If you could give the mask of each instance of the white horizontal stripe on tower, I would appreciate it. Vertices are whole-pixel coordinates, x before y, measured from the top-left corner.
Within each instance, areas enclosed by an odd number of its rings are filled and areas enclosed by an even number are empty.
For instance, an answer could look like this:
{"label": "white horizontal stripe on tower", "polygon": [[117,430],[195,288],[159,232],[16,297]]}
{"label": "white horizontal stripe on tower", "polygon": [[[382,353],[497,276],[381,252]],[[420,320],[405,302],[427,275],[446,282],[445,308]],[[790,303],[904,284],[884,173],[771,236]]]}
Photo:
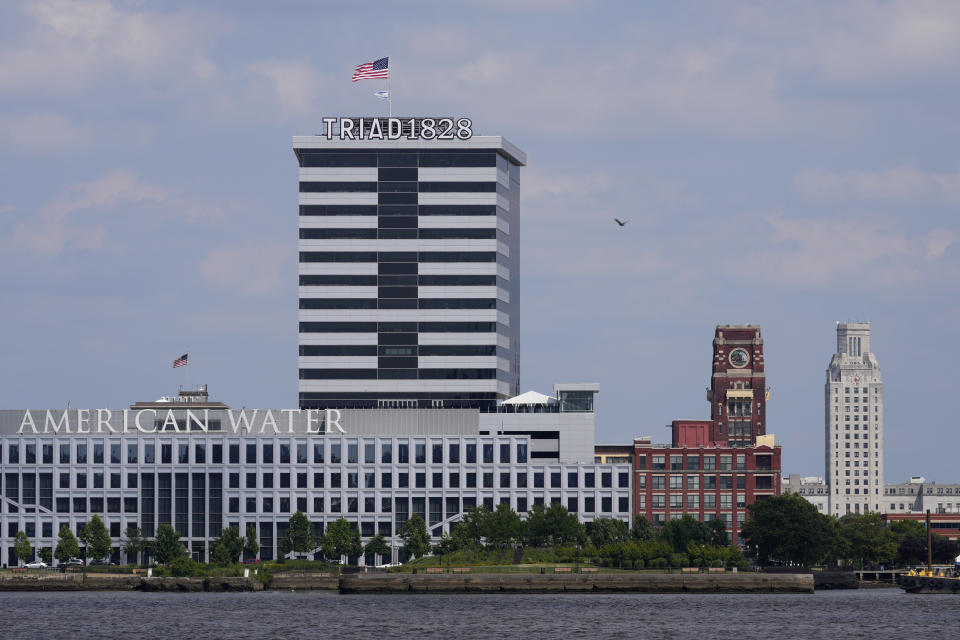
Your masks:
{"label": "white horizontal stripe on tower", "polygon": [[378,271],[378,267],[376,262],[353,263],[340,262],[336,263],[299,263],[299,275],[377,275]]}
{"label": "white horizontal stripe on tower", "polygon": [[490,369],[497,368],[498,365],[496,356],[420,356],[418,359],[418,365],[420,369],[437,368],[451,368],[455,369],[464,368],[485,368]]}
{"label": "white horizontal stripe on tower", "polygon": [[376,286],[300,286],[298,292],[300,299],[309,298],[377,298],[378,292]]}
{"label": "white horizontal stripe on tower", "polygon": [[510,319],[508,315],[492,309],[478,310],[444,309],[438,310],[402,309],[393,310],[385,309],[356,310],[352,309],[332,309],[316,310],[302,309],[298,311],[298,320],[307,321],[381,322],[498,322],[504,319]]}
{"label": "white horizontal stripe on tower", "polygon": [[[491,182],[498,181],[498,174],[507,175],[495,167],[447,167],[437,168],[418,168],[418,181],[423,182]],[[509,177],[505,176],[508,181],[504,184],[509,185]]]}
{"label": "white horizontal stripe on tower", "polygon": [[418,263],[418,273],[421,275],[501,275],[500,267],[495,263],[492,262],[488,263]]}
{"label": "white horizontal stripe on tower", "polygon": [[301,228],[377,228],[377,216],[301,216],[299,226]]}
{"label": "white horizontal stripe on tower", "polygon": [[378,205],[378,194],[374,192],[300,192],[298,201],[300,205],[320,204],[333,205]]}
{"label": "white horizontal stripe on tower", "polygon": [[497,226],[498,216],[435,216],[427,215],[419,217],[418,222],[419,228],[493,228]]}
{"label": "white horizontal stripe on tower", "polygon": [[299,345],[378,345],[377,333],[373,332],[366,333],[299,333]]}
{"label": "white horizontal stripe on tower", "polygon": [[310,167],[299,169],[299,181],[304,182],[376,182],[378,178],[378,169],[374,167]]}
{"label": "white horizontal stripe on tower", "polygon": [[496,379],[469,379],[423,380],[353,379],[347,380],[321,379],[319,380],[299,380],[299,392],[315,392],[354,391],[361,389],[365,392],[420,392],[424,391],[447,392],[486,392],[509,393],[509,385],[504,384],[506,391],[501,391]]}
{"label": "white horizontal stripe on tower", "polygon": [[497,345],[505,348],[509,348],[509,339],[494,332],[482,333],[461,333],[457,332],[439,333],[428,332],[430,333],[418,333],[418,341],[419,345]]}
{"label": "white horizontal stripe on tower", "polygon": [[298,241],[298,247],[300,251],[372,251],[395,252],[428,251],[469,252],[491,252],[498,251],[504,255],[509,257],[509,250],[506,244],[500,243],[493,239],[347,239],[307,240],[303,239]]}
{"label": "white horizontal stripe on tower", "polygon": [[420,286],[418,290],[418,298],[497,298],[500,292],[507,293],[495,286]]}
{"label": "white horizontal stripe on tower", "polygon": [[495,192],[444,192],[440,193],[430,192],[422,192],[418,194],[418,204],[423,205],[499,205],[498,196]]}
{"label": "white horizontal stripe on tower", "polygon": [[378,362],[377,356],[299,356],[298,361],[300,368],[312,368],[329,369],[333,368],[362,369],[376,369]]}

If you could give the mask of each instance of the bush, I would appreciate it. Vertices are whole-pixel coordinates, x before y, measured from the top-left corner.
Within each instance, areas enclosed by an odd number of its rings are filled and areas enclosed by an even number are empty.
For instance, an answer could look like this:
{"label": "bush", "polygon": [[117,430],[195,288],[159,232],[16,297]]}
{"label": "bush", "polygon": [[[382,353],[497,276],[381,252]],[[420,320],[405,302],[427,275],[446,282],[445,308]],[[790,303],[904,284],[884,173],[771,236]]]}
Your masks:
{"label": "bush", "polygon": [[169,575],[176,577],[190,577],[203,575],[202,567],[188,556],[183,555],[170,562],[168,566]]}
{"label": "bush", "polygon": [[687,554],[671,554],[669,563],[671,567],[683,567],[688,566],[689,560]]}
{"label": "bush", "polygon": [[658,557],[649,560],[647,564],[648,568],[665,568],[668,564],[666,558]]}

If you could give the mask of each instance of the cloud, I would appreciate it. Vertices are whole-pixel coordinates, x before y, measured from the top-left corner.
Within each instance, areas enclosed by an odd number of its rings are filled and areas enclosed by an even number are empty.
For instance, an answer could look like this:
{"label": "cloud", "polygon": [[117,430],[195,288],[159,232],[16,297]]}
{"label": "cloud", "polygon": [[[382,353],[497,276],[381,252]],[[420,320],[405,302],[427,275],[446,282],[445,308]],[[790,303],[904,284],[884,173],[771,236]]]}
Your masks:
{"label": "cloud", "polygon": [[535,199],[547,196],[583,196],[605,191],[610,188],[612,181],[609,175],[600,171],[596,171],[583,175],[565,175],[547,172],[540,169],[533,168],[524,171],[522,182],[522,194],[524,198]]}
{"label": "cloud", "polygon": [[317,97],[322,84],[320,78],[309,63],[299,61],[270,59],[251,63],[245,66],[245,73],[258,79],[266,81],[275,100],[279,105],[284,116],[299,115],[316,112],[317,106]]}
{"label": "cloud", "polygon": [[95,138],[95,128],[90,125],[73,123],[63,116],[52,112],[37,112],[24,114],[0,114],[0,140],[10,145],[30,150],[47,152],[51,149],[70,149],[89,146]]}
{"label": "cloud", "polygon": [[952,204],[960,203],[960,172],[943,174],[928,173],[911,166],[901,166],[875,171],[855,171],[844,174],[836,173],[821,169],[812,169],[801,172],[794,177],[793,184],[798,191],[807,197],[818,200],[842,200],[913,201],[917,200],[946,202]]}
{"label": "cloud", "polygon": [[927,231],[914,231],[895,222],[875,217],[833,217],[829,219],[812,219],[790,218],[780,211],[761,217],[756,238],[744,237],[742,254],[722,260],[728,276],[747,281],[763,280],[771,284],[804,288],[829,288],[844,283],[876,287],[906,285],[956,275],[956,268],[945,268],[943,262],[950,247],[960,243],[960,234],[950,229],[935,229]]}
{"label": "cloud", "polygon": [[98,179],[73,185],[65,189],[63,193],[46,204],[33,216],[14,225],[8,239],[9,248],[51,255],[60,253],[67,248],[94,250],[104,246],[107,235],[107,227],[104,221],[105,216],[126,213],[127,219],[135,219],[138,214],[148,210],[152,213],[161,213],[144,219],[153,224],[162,218],[181,218],[193,222],[209,218],[220,218],[224,213],[223,206],[210,204],[198,198],[186,198],[177,190],[149,183],[130,170],[119,169],[108,172]]}
{"label": "cloud", "polygon": [[119,73],[129,82],[156,89],[158,81],[168,86],[182,83],[185,79],[206,80],[216,73],[216,68],[204,52],[212,37],[223,31],[226,21],[197,11],[181,11],[173,13],[149,12],[139,8],[127,8],[106,0],[35,0],[25,4],[25,11],[32,23],[19,42],[0,48],[0,88],[9,95],[19,93],[59,94],[84,91],[101,82],[115,83]]}
{"label": "cloud", "polygon": [[221,246],[212,250],[201,263],[201,271],[209,283],[238,291],[247,295],[262,295],[274,293],[286,287],[285,282],[293,282],[293,258],[295,251],[290,243],[262,244],[233,244]]}

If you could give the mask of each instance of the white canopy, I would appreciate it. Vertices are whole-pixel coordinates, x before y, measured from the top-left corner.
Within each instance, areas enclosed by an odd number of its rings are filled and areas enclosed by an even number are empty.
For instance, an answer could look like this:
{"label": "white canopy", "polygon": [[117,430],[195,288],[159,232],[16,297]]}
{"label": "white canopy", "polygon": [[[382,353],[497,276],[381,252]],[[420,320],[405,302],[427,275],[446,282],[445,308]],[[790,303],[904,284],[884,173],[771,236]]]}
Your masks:
{"label": "white canopy", "polygon": [[556,399],[550,396],[531,390],[502,402],[501,404],[508,405],[529,405],[548,404],[556,401]]}

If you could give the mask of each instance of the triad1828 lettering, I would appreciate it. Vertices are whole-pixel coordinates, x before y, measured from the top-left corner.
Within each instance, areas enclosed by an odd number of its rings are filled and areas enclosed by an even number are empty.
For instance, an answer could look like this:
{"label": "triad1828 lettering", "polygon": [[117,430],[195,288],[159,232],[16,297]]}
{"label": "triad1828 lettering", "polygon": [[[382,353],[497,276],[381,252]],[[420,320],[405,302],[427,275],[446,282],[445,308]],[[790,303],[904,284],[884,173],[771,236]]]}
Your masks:
{"label": "triad1828 lettering", "polygon": [[[325,137],[329,140],[336,138],[343,140],[398,140],[402,138],[413,140],[469,140],[473,135],[471,119],[464,117],[456,119],[450,117],[434,118],[365,118],[323,117],[322,121],[325,127]],[[386,126],[382,123],[386,120]]]}

